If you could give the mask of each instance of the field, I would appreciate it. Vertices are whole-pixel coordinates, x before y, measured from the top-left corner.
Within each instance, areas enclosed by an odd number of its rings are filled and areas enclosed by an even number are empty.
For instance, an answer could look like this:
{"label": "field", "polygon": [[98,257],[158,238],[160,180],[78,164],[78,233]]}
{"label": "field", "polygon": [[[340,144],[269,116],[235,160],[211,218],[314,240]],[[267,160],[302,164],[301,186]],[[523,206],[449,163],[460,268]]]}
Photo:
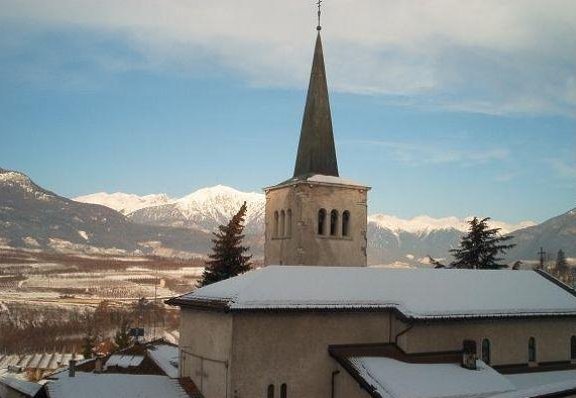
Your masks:
{"label": "field", "polygon": [[89,334],[99,340],[111,339],[121,323],[127,321],[132,326],[144,327],[148,337],[157,337],[174,331],[178,325],[178,311],[163,304],[167,298],[193,290],[195,285],[203,270],[203,259],[182,260],[153,257],[124,257],[52,254],[43,252],[0,249],[0,352],[23,352],[59,350],[66,351],[80,350],[84,337]]}

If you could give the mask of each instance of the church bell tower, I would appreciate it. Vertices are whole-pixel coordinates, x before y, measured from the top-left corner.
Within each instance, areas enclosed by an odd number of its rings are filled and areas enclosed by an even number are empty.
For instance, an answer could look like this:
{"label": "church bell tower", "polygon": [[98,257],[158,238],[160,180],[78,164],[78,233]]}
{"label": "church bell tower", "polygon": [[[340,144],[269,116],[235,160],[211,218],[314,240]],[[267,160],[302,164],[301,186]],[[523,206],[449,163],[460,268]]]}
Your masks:
{"label": "church bell tower", "polygon": [[266,197],[265,220],[265,265],[367,266],[366,248],[367,216],[367,193],[370,188],[343,178],[339,176],[321,37],[319,23],[318,28],[311,73],[293,177],[279,184],[265,188]]}

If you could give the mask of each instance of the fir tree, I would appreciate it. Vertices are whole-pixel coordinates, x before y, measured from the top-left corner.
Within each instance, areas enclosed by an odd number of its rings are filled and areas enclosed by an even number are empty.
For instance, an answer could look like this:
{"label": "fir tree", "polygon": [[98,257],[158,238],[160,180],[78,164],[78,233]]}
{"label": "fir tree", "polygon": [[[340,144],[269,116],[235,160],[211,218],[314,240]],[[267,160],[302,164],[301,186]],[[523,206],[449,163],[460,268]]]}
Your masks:
{"label": "fir tree", "polygon": [[250,269],[250,263],[251,255],[247,255],[249,248],[242,245],[244,225],[244,221],[247,209],[246,202],[240,208],[227,225],[220,225],[217,232],[214,233],[212,253],[209,256],[210,260],[206,262],[206,266],[202,278],[197,286],[201,287],[244,273]]}
{"label": "fir tree", "polygon": [[470,230],[461,240],[459,248],[450,250],[455,259],[451,264],[451,268],[482,269],[496,269],[505,268],[506,264],[499,264],[503,259],[497,256],[516,246],[513,244],[504,243],[513,238],[512,236],[502,236],[499,234],[500,228],[489,228],[488,223],[489,217],[479,220],[476,216],[471,220],[467,222],[470,224]]}
{"label": "fir tree", "polygon": [[129,335],[130,328],[130,324],[128,320],[123,320],[120,325],[120,327],[117,331],[115,335],[114,341],[119,350],[129,347],[131,342],[130,333]]}
{"label": "fir tree", "polygon": [[91,329],[87,333],[83,339],[82,344],[82,353],[85,359],[88,359],[93,357],[96,339],[92,333]]}

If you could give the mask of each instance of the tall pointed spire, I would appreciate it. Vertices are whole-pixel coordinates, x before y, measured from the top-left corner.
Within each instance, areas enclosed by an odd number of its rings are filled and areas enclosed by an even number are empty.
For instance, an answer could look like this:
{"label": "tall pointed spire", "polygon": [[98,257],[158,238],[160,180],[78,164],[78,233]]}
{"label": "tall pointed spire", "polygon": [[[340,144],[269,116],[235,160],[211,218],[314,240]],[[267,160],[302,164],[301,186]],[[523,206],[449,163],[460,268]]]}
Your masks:
{"label": "tall pointed spire", "polygon": [[338,176],[338,170],[331,115],[322,44],[320,32],[320,25],[317,26],[318,31],[307,97],[294,173],[294,178],[319,174],[333,176]]}

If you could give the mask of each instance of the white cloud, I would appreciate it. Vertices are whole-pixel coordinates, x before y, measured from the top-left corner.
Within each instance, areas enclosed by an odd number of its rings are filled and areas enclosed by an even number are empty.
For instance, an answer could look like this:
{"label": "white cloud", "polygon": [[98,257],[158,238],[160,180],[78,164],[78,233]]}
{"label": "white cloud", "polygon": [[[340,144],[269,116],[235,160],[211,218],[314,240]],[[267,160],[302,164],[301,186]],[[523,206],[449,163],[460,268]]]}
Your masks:
{"label": "white cloud", "polygon": [[[576,2],[572,0],[525,0],[521,1],[481,0],[402,0],[334,0],[325,3],[323,18],[325,47],[331,87],[337,91],[375,95],[417,106],[500,114],[523,112],[532,114],[547,113],[571,114],[576,107],[576,34]],[[315,19],[314,0],[269,1],[259,0],[150,0],[145,2],[138,0],[56,0],[48,2],[33,0],[0,0],[0,18],[43,28],[75,27],[115,34],[141,54],[146,67],[170,68],[197,73],[196,63],[209,62],[224,67],[254,85],[303,88],[306,83],[312,49]]]}
{"label": "white cloud", "polygon": [[466,148],[462,149],[445,145],[436,145],[428,143],[424,144],[416,144],[404,142],[369,140],[351,140],[342,142],[351,144],[366,145],[372,147],[381,147],[385,149],[400,162],[411,165],[441,164],[456,163],[466,167],[493,162],[500,162],[509,158],[510,153],[508,149],[500,147],[476,149]]}

